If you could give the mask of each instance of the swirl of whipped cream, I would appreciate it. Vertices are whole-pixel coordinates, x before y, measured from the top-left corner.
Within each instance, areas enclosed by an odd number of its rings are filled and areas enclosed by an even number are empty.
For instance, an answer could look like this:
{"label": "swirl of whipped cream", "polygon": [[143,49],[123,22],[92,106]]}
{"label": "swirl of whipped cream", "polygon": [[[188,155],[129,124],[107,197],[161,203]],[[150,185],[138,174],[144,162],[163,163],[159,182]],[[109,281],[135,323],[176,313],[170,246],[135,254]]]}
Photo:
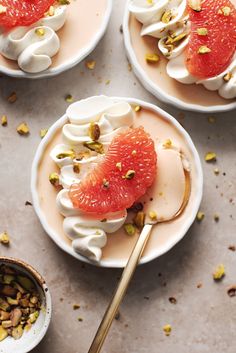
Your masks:
{"label": "swirl of whipped cream", "polygon": [[5,57],[12,60],[16,60],[21,70],[30,73],[37,73],[46,70],[51,66],[52,62],[51,58],[59,51],[60,45],[60,40],[56,33],[65,24],[66,18],[66,13],[67,9],[65,5],[54,7],[54,14],[51,16],[48,15],[29,27],[17,27],[0,35],[0,53]]}
{"label": "swirl of whipped cream", "polygon": [[[212,78],[200,80],[189,73],[186,67],[184,53],[189,41],[190,23],[188,16],[186,13],[187,0],[154,0],[150,1],[144,0],[131,0],[129,4],[129,10],[143,25],[141,32],[141,36],[149,35],[158,39],[158,47],[161,52],[169,61],[167,65],[167,74],[172,78],[184,84],[201,84],[207,89],[213,91],[218,91],[219,95],[226,99],[232,99],[236,97],[236,80],[235,76],[236,72],[236,55],[227,69],[222,73]],[[165,24],[165,14],[170,16]]]}
{"label": "swirl of whipped cream", "polygon": [[[75,251],[85,256],[94,261],[100,261],[102,254],[102,249],[105,245],[107,240],[107,233],[112,233],[118,230],[125,222],[127,215],[126,210],[116,213],[112,213],[105,215],[100,219],[74,208],[72,203],[68,195],[68,190],[72,184],[78,183],[103,159],[103,155],[95,151],[91,151],[83,145],[86,142],[92,141],[89,136],[89,129],[92,122],[96,122],[99,126],[100,130],[100,136],[98,142],[102,144],[105,152],[114,136],[125,128],[132,126],[134,117],[132,108],[127,102],[119,101],[102,96],[85,99],[70,105],[67,111],[67,115],[69,122],[62,127],[62,134],[64,143],[56,145],[51,152],[50,156],[60,169],[60,183],[63,188],[58,194],[56,202],[59,212],[65,217],[63,225],[65,234],[72,240],[72,246]],[[74,167],[75,163],[79,168],[79,173],[75,172]]]}

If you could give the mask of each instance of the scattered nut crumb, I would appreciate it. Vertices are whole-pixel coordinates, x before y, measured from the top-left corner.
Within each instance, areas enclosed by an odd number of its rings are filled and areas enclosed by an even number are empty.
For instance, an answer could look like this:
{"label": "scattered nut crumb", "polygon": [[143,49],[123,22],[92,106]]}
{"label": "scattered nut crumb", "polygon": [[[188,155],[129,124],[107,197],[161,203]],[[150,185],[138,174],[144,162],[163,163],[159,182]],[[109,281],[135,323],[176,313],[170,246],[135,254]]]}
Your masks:
{"label": "scattered nut crumb", "polygon": [[24,122],[22,123],[17,127],[17,131],[19,135],[28,135],[30,132],[29,128],[27,124],[27,123]]}
{"label": "scattered nut crumb", "polygon": [[145,59],[147,63],[154,64],[159,62],[160,60],[160,58],[158,54],[152,53],[153,54],[149,53],[148,53],[145,55]]}
{"label": "scattered nut crumb", "polygon": [[134,109],[135,112],[137,112],[141,111],[142,108],[140,107],[142,106],[136,105]]}
{"label": "scattered nut crumb", "polygon": [[223,264],[220,264],[217,268],[213,274],[213,279],[217,281],[221,280],[225,275],[225,268]]}
{"label": "scattered nut crumb", "polygon": [[202,211],[199,211],[197,214],[196,218],[198,222],[200,222],[204,219],[205,215]]}
{"label": "scattered nut crumb", "polygon": [[7,99],[9,103],[15,103],[17,99],[17,97],[16,92],[12,92],[8,97]]}
{"label": "scattered nut crumb", "polygon": [[235,297],[236,295],[236,285],[233,285],[229,287],[227,291],[227,293],[229,296],[230,297]]}
{"label": "scattered nut crumb", "polygon": [[83,318],[79,317],[78,320],[80,322],[84,321],[83,320]]}
{"label": "scattered nut crumb", "polygon": [[177,304],[177,299],[174,297],[169,297],[169,302],[172,304]]}
{"label": "scattered nut crumb", "polygon": [[7,232],[5,230],[4,232],[0,234],[0,243],[2,243],[4,245],[9,245],[10,243],[10,238]]}
{"label": "scattered nut crumb", "polygon": [[109,80],[111,79],[109,79],[105,81],[105,85],[109,85],[111,81]]}
{"label": "scattered nut crumb", "polygon": [[212,124],[216,122],[216,118],[214,116],[210,116],[209,118],[208,116],[208,122]]}
{"label": "scattered nut crumb", "polygon": [[77,304],[73,304],[73,310],[77,310],[80,309],[80,305]]}
{"label": "scattered nut crumb", "polygon": [[234,252],[236,251],[236,246],[235,245],[231,245],[227,248],[230,250]]}
{"label": "scattered nut crumb", "polygon": [[121,24],[119,28],[120,33],[123,34],[123,25]]}
{"label": "scattered nut crumb", "polygon": [[115,316],[115,320],[117,320],[117,322],[120,318],[120,312],[118,311]]}
{"label": "scattered nut crumb", "polygon": [[128,63],[128,71],[132,72],[130,71],[132,71],[132,67],[131,63]]}
{"label": "scattered nut crumb", "polygon": [[54,172],[55,173],[51,173],[49,176],[49,179],[50,183],[54,186],[58,186],[59,184],[59,177],[58,173]]}
{"label": "scattered nut crumb", "polygon": [[201,282],[197,284],[197,288],[200,289],[198,288],[202,288],[203,284]]}
{"label": "scattered nut crumb", "polygon": [[215,168],[214,170],[214,174],[217,175],[219,175],[220,172],[218,168]]}
{"label": "scattered nut crumb", "polygon": [[214,217],[215,222],[218,222],[220,218],[218,214],[215,214]]}
{"label": "scattered nut crumb", "polygon": [[30,201],[26,201],[25,204],[25,206],[32,206],[32,203]]}
{"label": "scattered nut crumb", "polygon": [[94,60],[89,60],[91,61],[86,61],[85,63],[86,67],[90,70],[94,70],[96,65],[96,61]]}
{"label": "scattered nut crumb", "polygon": [[44,138],[48,131],[48,129],[41,129],[40,131],[40,135],[41,139]]}
{"label": "scattered nut crumb", "polygon": [[205,161],[208,162],[212,162],[216,161],[217,155],[216,157],[216,153],[212,152],[207,152],[209,153],[206,153],[205,157]]}
{"label": "scattered nut crumb", "polygon": [[164,331],[166,336],[169,336],[172,330],[172,328],[170,324],[168,324],[163,327],[163,331]]}
{"label": "scattered nut crumb", "polygon": [[73,102],[73,98],[71,94],[67,94],[65,97],[66,102],[71,103]]}
{"label": "scattered nut crumb", "polygon": [[5,116],[4,114],[1,118],[1,125],[3,126],[7,126],[8,122],[6,114]]}

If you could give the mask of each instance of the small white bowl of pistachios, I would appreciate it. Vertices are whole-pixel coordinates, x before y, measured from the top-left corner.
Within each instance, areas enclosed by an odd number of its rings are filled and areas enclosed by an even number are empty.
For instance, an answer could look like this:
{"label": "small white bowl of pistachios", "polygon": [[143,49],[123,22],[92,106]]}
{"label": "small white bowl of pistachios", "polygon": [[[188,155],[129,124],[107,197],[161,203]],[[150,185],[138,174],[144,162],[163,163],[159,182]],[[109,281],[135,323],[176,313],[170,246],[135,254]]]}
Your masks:
{"label": "small white bowl of pistachios", "polygon": [[51,297],[47,286],[41,275],[32,267],[21,260],[0,256],[0,353],[8,353],[12,352],[23,353],[27,353],[37,346],[47,332],[51,317]]}

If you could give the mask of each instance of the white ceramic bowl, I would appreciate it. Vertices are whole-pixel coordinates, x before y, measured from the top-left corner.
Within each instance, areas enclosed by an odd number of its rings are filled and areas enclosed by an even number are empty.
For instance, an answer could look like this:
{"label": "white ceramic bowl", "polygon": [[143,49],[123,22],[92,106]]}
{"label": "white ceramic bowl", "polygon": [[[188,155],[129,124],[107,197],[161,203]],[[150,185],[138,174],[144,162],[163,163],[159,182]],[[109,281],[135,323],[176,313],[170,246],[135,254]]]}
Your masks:
{"label": "white ceramic bowl", "polygon": [[4,340],[0,342],[0,353],[9,353],[13,352],[20,353],[25,353],[29,352],[38,345],[45,335],[48,329],[50,323],[51,317],[52,306],[50,293],[45,281],[39,273],[31,266],[21,260],[7,257],[0,256],[0,265],[3,264],[10,266],[26,274],[35,284],[39,293],[40,293],[42,303],[46,310],[41,310],[38,319],[32,327],[28,332],[24,332],[23,336],[18,340],[8,337]]}
{"label": "white ceramic bowl", "polygon": [[[0,72],[9,76],[19,78],[24,78],[35,79],[55,76],[73,67],[79,63],[87,57],[95,48],[105,33],[108,25],[111,14],[112,8],[112,0],[106,0],[106,7],[105,12],[101,15],[103,17],[98,30],[92,34],[89,40],[85,45],[79,46],[77,39],[79,35],[83,36],[86,31],[86,27],[84,27],[89,25],[89,17],[92,15],[89,12],[90,9],[94,7],[94,16],[96,16],[96,7],[90,5],[87,14],[85,9],[85,13],[82,14],[88,21],[86,21],[82,24],[78,23],[78,29],[75,29],[73,37],[69,40],[73,40],[73,49],[75,52],[73,56],[64,61],[59,60],[59,63],[53,63],[50,68],[42,72],[34,74],[26,73],[19,69],[13,68],[7,64],[11,61],[6,60],[5,63],[0,64]],[[75,2],[73,0],[72,4],[68,6],[74,6],[79,11],[80,4],[82,4],[84,9],[86,6],[86,0],[78,0]],[[64,33],[64,27],[58,32],[57,32],[61,41],[61,48],[64,47],[64,43],[67,37]],[[68,7],[68,12],[74,9],[70,10]],[[70,37],[73,35],[71,33]]]}
{"label": "white ceramic bowl", "polygon": [[[178,231],[161,245],[148,250],[143,256],[140,262],[142,264],[146,263],[162,255],[168,251],[177,243],[182,239],[194,221],[199,208],[202,197],[203,179],[202,169],[198,153],[189,135],[179,123],[170,115],[155,105],[137,99],[127,98],[113,98],[117,100],[125,100],[131,104],[138,105],[151,111],[158,115],[166,122],[176,129],[185,143],[192,156],[192,166],[196,172],[196,176],[192,182],[192,187],[195,191],[195,195],[190,195],[190,200],[189,205],[185,208],[188,212],[185,216],[183,220],[179,221]],[[47,134],[41,142],[38,148],[32,165],[31,188],[34,208],[43,227],[46,232],[59,247],[69,254],[82,261],[90,263],[94,265],[95,263],[75,252],[67,239],[60,236],[55,229],[50,226],[46,217],[40,205],[40,196],[37,191],[38,175],[38,170],[45,150],[57,131],[65,124],[68,116],[64,115],[52,125]],[[96,265],[104,267],[124,267],[127,260],[121,257],[115,258],[111,257],[102,260],[98,263]],[[108,236],[113,242],[112,234]]]}
{"label": "white ceramic bowl", "polygon": [[[194,88],[194,93],[191,98],[185,101],[185,100],[178,97],[178,89],[179,85],[185,86],[185,91],[188,95],[190,90],[192,89],[193,85],[185,85],[179,83],[173,79],[169,78],[166,74],[165,66],[160,69],[160,82],[158,85],[153,78],[155,76],[148,72],[149,69],[158,70],[161,65],[150,67],[138,60],[137,53],[138,51],[134,47],[132,43],[132,38],[134,38],[134,34],[131,34],[130,27],[131,16],[128,8],[129,0],[127,0],[123,22],[124,41],[127,54],[129,60],[132,65],[134,73],[146,89],[159,99],[165,103],[170,104],[178,108],[193,111],[209,113],[222,112],[236,109],[236,101],[234,100],[229,101],[219,98],[217,92],[213,92],[207,91],[201,84]],[[157,39],[149,37],[147,42],[146,49],[152,52],[157,50]],[[139,35],[142,50],[144,50],[146,38],[141,38],[139,28],[135,28],[135,37]],[[176,94],[171,94],[169,90],[170,85],[171,86],[175,87]],[[169,85],[164,89],[162,86],[163,80],[167,80]],[[203,104],[201,101],[204,96],[205,100],[209,98],[209,104]],[[214,95],[219,101],[216,105],[215,101]],[[142,52],[143,58],[145,57],[146,51]],[[167,60],[162,57],[161,61]],[[153,44],[149,44],[151,40]],[[152,74],[156,74],[153,70]],[[236,0],[232,1],[236,3]]]}

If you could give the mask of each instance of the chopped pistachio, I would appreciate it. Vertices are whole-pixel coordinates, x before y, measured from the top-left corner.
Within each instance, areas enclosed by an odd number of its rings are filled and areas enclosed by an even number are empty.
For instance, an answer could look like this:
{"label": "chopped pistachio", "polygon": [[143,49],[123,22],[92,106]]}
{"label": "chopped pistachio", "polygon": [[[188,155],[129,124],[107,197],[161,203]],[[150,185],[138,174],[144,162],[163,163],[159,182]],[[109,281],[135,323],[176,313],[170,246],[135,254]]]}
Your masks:
{"label": "chopped pistachio", "polygon": [[197,12],[200,12],[202,8],[201,7],[201,0],[189,0],[189,2],[188,2],[191,9],[192,9]]}
{"label": "chopped pistachio", "polygon": [[71,103],[73,102],[73,98],[71,94],[67,94],[65,97],[66,102]]}
{"label": "chopped pistachio", "polygon": [[208,29],[204,27],[200,28],[197,29],[197,34],[200,36],[206,36],[208,33]]}
{"label": "chopped pistachio", "polygon": [[180,41],[187,36],[187,33],[185,32],[182,33],[176,36],[172,39],[172,43],[171,44],[175,43]]}
{"label": "chopped pistachio", "polygon": [[94,70],[94,69],[96,65],[96,61],[94,60],[89,60],[91,61],[86,61],[85,66],[86,64],[86,67],[90,70]]}
{"label": "chopped pistachio", "polygon": [[0,324],[0,342],[4,340],[8,335],[7,329],[6,331]]}
{"label": "chopped pistachio", "polygon": [[122,168],[122,163],[121,162],[117,162],[116,164],[117,170],[118,168],[121,172]]}
{"label": "chopped pistachio", "polygon": [[168,324],[163,327],[163,331],[164,331],[166,336],[169,336],[172,330],[172,328],[170,324]]}
{"label": "chopped pistachio", "polygon": [[40,131],[40,135],[41,139],[44,138],[48,131],[48,129],[41,129]]}
{"label": "chopped pistachio", "polygon": [[1,125],[3,126],[7,126],[8,122],[7,120],[7,116],[5,115],[4,114],[1,118]]}
{"label": "chopped pistachio", "polygon": [[222,7],[220,10],[219,8],[218,14],[221,14],[225,16],[229,16],[231,13],[231,8],[227,6]]}
{"label": "chopped pistachio", "polygon": [[6,13],[7,7],[4,6],[0,4],[0,14]]}
{"label": "chopped pistachio", "polygon": [[131,63],[128,63],[128,71],[132,72],[130,71],[132,71],[132,67]]}
{"label": "chopped pistachio", "polygon": [[84,144],[83,145],[92,151],[94,151],[100,154],[103,154],[104,152],[103,144],[97,141],[87,141],[89,142],[84,142]]}
{"label": "chopped pistachio", "polygon": [[145,227],[144,226],[145,222],[145,218],[146,216],[144,212],[140,211],[135,215],[135,216],[133,220],[135,225],[139,228]]}
{"label": "chopped pistachio", "polygon": [[109,188],[109,181],[105,179],[103,179],[103,187],[105,188]]}
{"label": "chopped pistachio", "polygon": [[78,163],[74,163],[73,166],[73,172],[77,174],[81,173],[80,172],[80,164]]}
{"label": "chopped pistachio", "polygon": [[197,214],[197,218],[196,216],[198,222],[200,222],[204,219],[205,215],[203,212],[199,211]]}
{"label": "chopped pistachio", "polygon": [[27,123],[24,122],[22,123],[17,127],[17,131],[19,135],[28,135],[30,131],[28,126]]}
{"label": "chopped pistachio", "polygon": [[36,28],[35,30],[35,34],[40,37],[43,37],[45,34],[45,29],[43,28]]}
{"label": "chopped pistachio", "polygon": [[217,214],[215,214],[214,217],[215,222],[218,222],[219,220],[219,215]]}
{"label": "chopped pistachio", "polygon": [[163,147],[167,149],[172,147],[172,141],[169,139],[168,139],[163,143]]}
{"label": "chopped pistachio", "polygon": [[55,12],[55,10],[54,6],[51,5],[49,8],[48,13],[49,16],[54,16]]}
{"label": "chopped pistachio", "polygon": [[135,175],[135,171],[133,170],[128,170],[127,173],[122,177],[125,179],[129,180],[133,179]]}
{"label": "chopped pistachio", "polygon": [[146,0],[148,4],[154,5],[153,4],[153,0]]}
{"label": "chopped pistachio", "polygon": [[142,109],[141,106],[137,105],[136,105],[134,109],[135,112],[138,112]]}
{"label": "chopped pistachio", "polygon": [[80,305],[77,304],[73,304],[73,310],[77,310],[80,309]]}
{"label": "chopped pistachio", "polygon": [[136,149],[135,151],[134,149],[131,153],[132,155],[136,155],[137,153]]}
{"label": "chopped pistachio", "polygon": [[59,177],[58,173],[54,173],[56,172],[52,173],[49,175],[49,179],[50,183],[54,186],[58,186],[59,184]]}
{"label": "chopped pistachio", "polygon": [[216,157],[216,153],[212,152],[207,152],[209,153],[206,153],[205,157],[205,161],[208,162],[212,162],[216,161],[217,155]]}
{"label": "chopped pistachio", "polygon": [[10,238],[7,232],[4,232],[0,234],[0,243],[4,244],[5,245],[9,245],[10,241]]}
{"label": "chopped pistachio", "polygon": [[7,99],[9,103],[15,103],[17,99],[17,97],[16,92],[12,92]]}
{"label": "chopped pistachio", "polygon": [[100,128],[98,124],[99,123],[96,123],[92,122],[91,124],[90,122],[89,131],[89,136],[91,139],[91,140],[95,141],[99,140],[100,134]]}
{"label": "chopped pistachio", "polygon": [[125,225],[124,223],[124,229],[127,234],[127,235],[131,236],[135,235],[136,231],[136,229],[134,225],[130,223],[126,223]]}
{"label": "chopped pistachio", "polygon": [[73,150],[70,150],[62,152],[57,155],[56,156],[57,159],[61,159],[68,158],[74,159],[75,157],[75,152]]}
{"label": "chopped pistachio", "polygon": [[158,54],[152,53],[154,54],[150,53],[147,53],[145,56],[146,62],[151,63],[151,64],[159,62],[160,58]]}
{"label": "chopped pistachio", "polygon": [[105,81],[105,84],[108,85],[110,84],[110,79],[109,79]]}
{"label": "chopped pistachio", "polygon": [[157,213],[154,211],[150,211],[149,214],[149,216],[152,221],[156,221],[157,219]]}
{"label": "chopped pistachio", "polygon": [[201,45],[198,49],[198,54],[206,54],[211,52],[211,49],[204,45],[202,47]]}
{"label": "chopped pistachio", "polygon": [[214,116],[210,116],[209,118],[208,116],[208,122],[212,124],[214,124],[216,122],[216,118]]}
{"label": "chopped pistachio", "polygon": [[214,174],[217,175],[219,175],[220,172],[218,168],[215,168],[214,170]]}
{"label": "chopped pistachio", "polygon": [[225,268],[223,264],[220,264],[217,268],[213,274],[213,279],[217,281],[217,280],[221,280],[225,275]]}
{"label": "chopped pistachio", "polygon": [[68,0],[58,0],[59,4],[62,5],[69,5],[70,3],[70,1]]}
{"label": "chopped pistachio", "polygon": [[223,78],[225,82],[229,82],[230,80],[233,76],[234,75],[230,72],[226,73],[228,74],[225,74]]}
{"label": "chopped pistachio", "polygon": [[170,22],[173,16],[173,15],[171,10],[166,10],[168,11],[165,11],[161,18],[161,20],[162,22],[167,24],[168,23]]}
{"label": "chopped pistachio", "polygon": [[78,320],[80,322],[84,321],[83,320],[83,318],[79,317]]}

